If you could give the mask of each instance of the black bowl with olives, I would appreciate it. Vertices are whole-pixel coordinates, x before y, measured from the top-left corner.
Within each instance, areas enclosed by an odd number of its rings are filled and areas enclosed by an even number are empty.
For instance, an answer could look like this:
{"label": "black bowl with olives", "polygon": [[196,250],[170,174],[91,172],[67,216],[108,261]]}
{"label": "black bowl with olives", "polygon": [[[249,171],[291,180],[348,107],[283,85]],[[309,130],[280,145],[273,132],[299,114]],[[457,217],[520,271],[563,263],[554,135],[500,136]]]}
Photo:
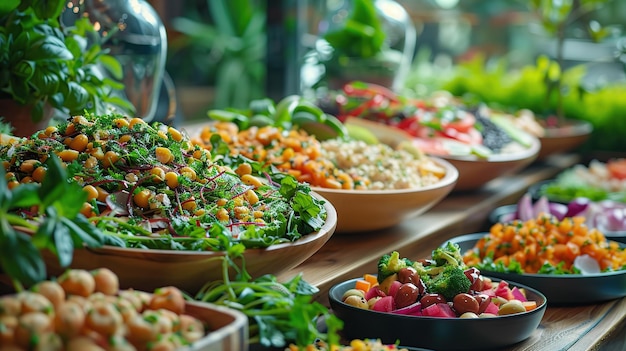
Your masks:
{"label": "black bowl with olives", "polygon": [[[536,302],[536,308],[525,312],[501,315],[469,318],[451,317],[436,317],[385,312],[360,307],[344,302],[345,295],[355,288],[356,282],[363,279],[357,278],[340,283],[332,287],[329,292],[329,301],[334,313],[345,323],[341,335],[347,339],[379,339],[384,343],[394,343],[398,341],[402,347],[441,350],[481,350],[501,348],[520,342],[530,337],[537,328],[545,312],[547,301],[546,297],[539,291],[517,283],[509,282],[510,288],[516,288],[524,291],[528,300]],[[499,284],[501,280],[486,277],[495,284]],[[450,301],[450,307],[454,310],[454,302]]]}

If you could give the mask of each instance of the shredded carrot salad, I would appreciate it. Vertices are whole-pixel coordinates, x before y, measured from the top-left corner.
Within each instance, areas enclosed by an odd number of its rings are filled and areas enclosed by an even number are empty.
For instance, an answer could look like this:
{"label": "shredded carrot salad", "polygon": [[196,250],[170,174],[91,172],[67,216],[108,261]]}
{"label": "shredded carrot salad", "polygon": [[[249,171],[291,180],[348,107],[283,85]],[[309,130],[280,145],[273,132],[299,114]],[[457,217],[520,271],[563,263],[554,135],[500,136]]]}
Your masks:
{"label": "shredded carrot salad", "polygon": [[492,226],[489,233],[478,241],[473,248],[464,254],[464,262],[471,266],[479,266],[489,259],[506,267],[517,261],[524,273],[538,273],[546,263],[554,267],[558,267],[565,273],[576,273],[573,268],[574,260],[581,255],[588,255],[597,261],[603,271],[626,269],[626,251],[616,242],[606,240],[604,234],[598,230],[585,226],[585,217],[567,217],[560,221],[556,217],[541,213],[537,218],[526,221],[517,220],[510,223],[498,223]]}

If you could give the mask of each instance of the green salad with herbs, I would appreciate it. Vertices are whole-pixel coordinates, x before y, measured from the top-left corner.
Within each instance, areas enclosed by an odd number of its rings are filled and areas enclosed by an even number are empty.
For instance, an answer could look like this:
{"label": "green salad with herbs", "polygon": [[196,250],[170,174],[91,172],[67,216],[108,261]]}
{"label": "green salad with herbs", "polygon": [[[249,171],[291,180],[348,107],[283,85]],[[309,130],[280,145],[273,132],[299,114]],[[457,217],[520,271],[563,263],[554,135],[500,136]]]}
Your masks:
{"label": "green salad with herbs", "polygon": [[[229,156],[226,150],[209,150],[193,143],[185,133],[160,123],[148,124],[141,119],[112,114],[100,116],[90,115],[74,117],[55,127],[50,127],[16,143],[0,146],[0,154],[6,173],[7,187],[12,189],[28,183],[40,183],[48,176],[49,166],[45,161],[52,155],[57,155],[67,173],[67,182],[79,184],[86,195],[85,201],[74,201],[74,205],[88,221],[103,232],[121,239],[126,247],[153,248],[179,250],[224,250],[234,242],[244,244],[245,248],[266,247],[275,244],[294,241],[321,228],[325,221],[326,214],[322,200],[311,195],[309,186],[299,183],[290,176],[280,175],[268,176],[265,181],[252,176],[252,169],[260,167],[250,160],[242,160],[234,170],[220,162]],[[17,208],[12,211],[24,218],[37,222],[40,214],[26,208]]]}

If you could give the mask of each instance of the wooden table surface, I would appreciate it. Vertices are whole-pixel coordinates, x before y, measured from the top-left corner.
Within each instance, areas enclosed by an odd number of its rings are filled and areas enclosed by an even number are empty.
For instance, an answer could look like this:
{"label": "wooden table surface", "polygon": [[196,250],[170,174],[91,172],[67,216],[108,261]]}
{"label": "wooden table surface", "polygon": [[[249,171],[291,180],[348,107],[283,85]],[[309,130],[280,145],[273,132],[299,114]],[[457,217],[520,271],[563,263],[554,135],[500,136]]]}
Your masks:
{"label": "wooden table surface", "polygon": [[[482,231],[488,228],[488,213],[497,206],[516,203],[529,186],[546,179],[552,178],[563,169],[580,161],[575,155],[560,155],[532,165],[516,175],[496,179],[479,191],[459,193],[454,192],[426,213],[392,228],[369,233],[335,234],[318,252],[299,266],[280,275],[279,279],[286,280],[301,272],[305,280],[321,289],[316,300],[328,306],[328,291],[334,284],[369,273],[375,273],[376,262],[384,254],[397,250],[404,256],[417,258],[428,257],[433,249],[448,239],[463,234]],[[569,307],[548,307],[539,327],[530,338],[505,350],[626,350],[626,297],[599,304]]]}

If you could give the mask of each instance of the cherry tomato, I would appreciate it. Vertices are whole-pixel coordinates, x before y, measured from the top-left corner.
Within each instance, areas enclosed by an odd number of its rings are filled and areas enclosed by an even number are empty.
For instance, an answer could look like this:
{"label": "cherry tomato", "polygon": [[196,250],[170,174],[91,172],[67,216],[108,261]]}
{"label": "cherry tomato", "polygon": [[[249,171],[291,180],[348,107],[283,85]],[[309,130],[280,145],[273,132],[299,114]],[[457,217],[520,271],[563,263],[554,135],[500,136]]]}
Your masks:
{"label": "cherry tomato", "polygon": [[612,178],[614,178],[622,180],[626,179],[626,159],[617,159],[615,160],[610,160],[607,164],[606,166]]}

